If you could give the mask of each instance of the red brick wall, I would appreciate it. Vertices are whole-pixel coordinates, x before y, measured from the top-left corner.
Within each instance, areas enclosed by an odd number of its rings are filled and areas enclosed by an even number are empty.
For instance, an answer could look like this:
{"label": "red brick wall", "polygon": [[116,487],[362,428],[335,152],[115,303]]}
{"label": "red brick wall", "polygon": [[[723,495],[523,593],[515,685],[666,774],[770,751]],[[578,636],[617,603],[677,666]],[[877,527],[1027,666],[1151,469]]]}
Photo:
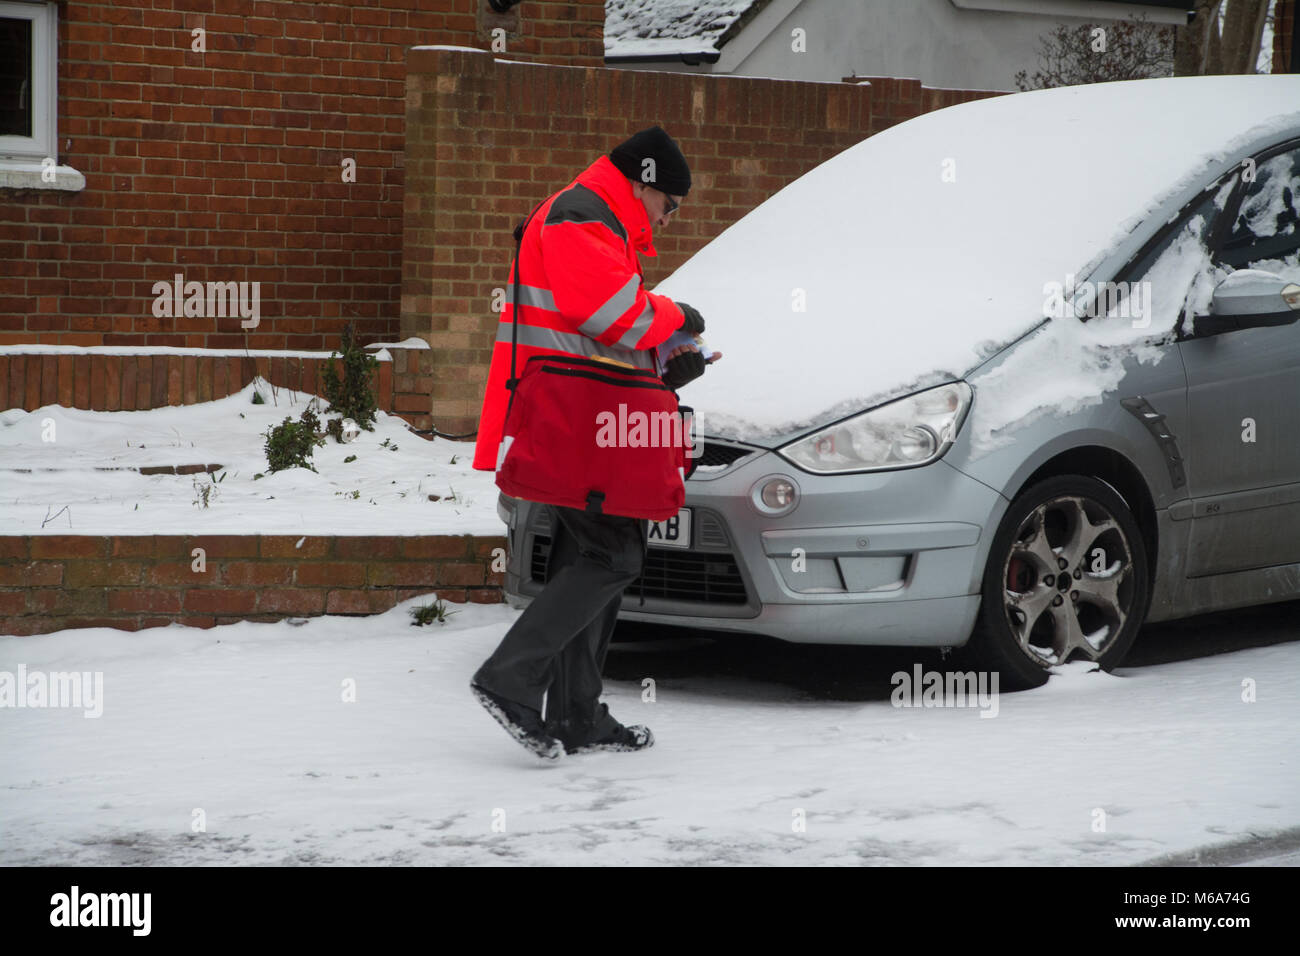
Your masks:
{"label": "red brick wall", "polygon": [[[413,51],[409,59],[404,250],[400,337],[422,336],[433,345],[418,373],[432,391],[423,408],[441,430],[463,433],[475,429],[498,315],[491,310],[493,289],[504,286],[513,249],[510,230],[528,210],[633,131],[658,123],[680,142],[692,169],[693,189],[670,228],[655,237],[658,259],[643,259],[647,283],[653,286],[716,235],[793,179],[868,135],[922,112],[997,93],[924,89],[918,81],[877,78],[869,85],[834,84],[498,62],[490,55],[447,51]],[[417,404],[419,392],[398,369],[395,387]]]}
{"label": "red brick wall", "polygon": [[[0,537],[0,634],[29,635],[73,627],[106,626],[129,630],[179,623],[203,628],[243,620],[270,621],[301,615],[380,613],[407,599],[427,594],[455,602],[499,603],[504,575],[491,570],[492,550],[506,547],[506,538],[486,536],[376,537],[309,536],[299,547],[297,535],[93,536],[35,535]],[[204,549],[206,570],[193,570],[193,549]]]}
{"label": "red brick wall", "polygon": [[[78,351],[74,354],[0,353],[0,407],[33,410],[52,403],[69,408],[101,410],[140,410],[210,401],[234,394],[259,375],[274,386],[320,394],[319,376],[329,359],[288,354],[267,356],[192,354],[104,354]],[[370,377],[378,409],[393,412],[393,360],[382,360]],[[336,374],[342,375],[342,359],[333,359]]]}
{"label": "red brick wall", "polygon": [[[328,358],[289,353],[266,355],[217,354],[200,351],[195,354],[102,354],[79,346],[65,353],[0,352],[0,408],[21,408],[29,411],[51,404],[94,410],[140,410],[219,399],[242,389],[257,375],[275,386],[323,394],[319,376]],[[387,346],[390,359],[381,359],[370,380],[377,408],[401,417],[418,429],[430,429],[429,403],[432,386],[427,350]],[[341,359],[334,359],[336,373],[342,375]]]}
{"label": "red brick wall", "polygon": [[[0,342],[318,349],[334,347],[345,320],[356,318],[362,343],[393,337],[398,329],[406,49],[419,43],[489,47],[494,26],[504,29],[508,57],[597,66],[603,58],[603,0],[530,1],[501,17],[483,0],[69,0],[59,3],[59,160],[83,172],[88,183],[81,193],[0,190]],[[187,281],[261,281],[262,322],[246,333],[235,320],[153,317],[151,285],[180,271]],[[191,29],[206,30],[206,53],[191,52]],[[356,159],[356,182],[341,181],[342,158]]]}

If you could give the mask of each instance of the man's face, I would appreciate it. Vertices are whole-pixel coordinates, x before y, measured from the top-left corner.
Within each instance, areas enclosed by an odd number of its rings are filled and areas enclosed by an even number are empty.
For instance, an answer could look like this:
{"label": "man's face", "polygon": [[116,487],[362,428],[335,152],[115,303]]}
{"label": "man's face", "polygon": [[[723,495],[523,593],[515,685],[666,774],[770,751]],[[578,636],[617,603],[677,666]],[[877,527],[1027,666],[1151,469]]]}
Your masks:
{"label": "man's face", "polygon": [[677,210],[677,206],[684,197],[677,195],[671,195],[653,187],[639,182],[634,182],[634,192],[644,205],[649,220],[654,228],[658,229],[667,225],[671,217]]}

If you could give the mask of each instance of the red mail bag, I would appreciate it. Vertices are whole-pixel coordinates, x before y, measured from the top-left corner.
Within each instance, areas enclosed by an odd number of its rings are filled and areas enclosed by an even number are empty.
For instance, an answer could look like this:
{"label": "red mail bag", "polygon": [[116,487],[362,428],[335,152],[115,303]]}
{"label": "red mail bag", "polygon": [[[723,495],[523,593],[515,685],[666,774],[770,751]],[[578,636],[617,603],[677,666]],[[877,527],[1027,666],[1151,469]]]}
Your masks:
{"label": "red mail bag", "polygon": [[690,420],[681,412],[675,394],[653,372],[592,360],[551,355],[531,357],[518,381],[505,424],[496,473],[496,484],[509,496],[599,513],[662,521],[675,515],[684,502],[684,480],[692,463]]}

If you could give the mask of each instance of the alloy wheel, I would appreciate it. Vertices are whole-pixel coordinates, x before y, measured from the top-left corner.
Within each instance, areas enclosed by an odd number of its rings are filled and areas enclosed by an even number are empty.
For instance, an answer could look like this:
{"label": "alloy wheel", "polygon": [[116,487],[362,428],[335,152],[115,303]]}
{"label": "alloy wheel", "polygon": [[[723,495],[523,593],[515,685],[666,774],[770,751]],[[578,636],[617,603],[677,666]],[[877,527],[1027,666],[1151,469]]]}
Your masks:
{"label": "alloy wheel", "polygon": [[1076,654],[1092,661],[1107,653],[1119,638],[1139,596],[1135,583],[1133,548],[1121,524],[1105,505],[1086,496],[1063,494],[1042,502],[1023,519],[1008,549],[1002,569],[1005,621],[1021,651],[1041,667],[1063,663]]}

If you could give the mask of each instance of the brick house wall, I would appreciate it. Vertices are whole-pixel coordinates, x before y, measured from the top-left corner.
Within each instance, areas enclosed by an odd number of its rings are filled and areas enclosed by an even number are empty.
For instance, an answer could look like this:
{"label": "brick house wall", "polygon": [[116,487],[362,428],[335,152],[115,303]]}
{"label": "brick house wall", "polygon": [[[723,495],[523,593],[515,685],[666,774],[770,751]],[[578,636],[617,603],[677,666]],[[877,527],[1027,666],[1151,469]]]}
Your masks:
{"label": "brick house wall", "polygon": [[[603,0],[531,1],[505,15],[492,14],[485,0],[68,0],[58,3],[58,160],[85,174],[83,192],[0,189],[0,344],[148,345],[268,349],[328,349],[336,346],[344,321],[356,318],[362,343],[393,338],[398,329],[402,220],[406,49],[419,44],[491,45],[494,27],[502,29],[510,58],[596,66],[603,62]],[[246,333],[235,319],[154,317],[152,286],[177,272],[194,281],[260,281],[262,324]],[[342,182],[343,158],[356,160],[356,182]],[[205,30],[206,53],[191,51],[194,28]]]}
{"label": "brick house wall", "polygon": [[680,216],[654,239],[659,256],[642,259],[647,284],[652,287],[718,234],[789,182],[865,137],[923,112],[1000,93],[929,89],[916,80],[858,77],[850,85],[660,72],[570,68],[499,60],[486,53],[413,49],[408,60],[405,222],[400,337],[420,336],[432,344],[420,381],[432,393],[431,418],[441,430],[459,433],[475,429],[499,314],[493,311],[493,289],[504,287],[514,247],[510,230],[535,204],[572,180],[578,172],[636,129],[660,123],[680,142],[692,170],[693,187]]}

